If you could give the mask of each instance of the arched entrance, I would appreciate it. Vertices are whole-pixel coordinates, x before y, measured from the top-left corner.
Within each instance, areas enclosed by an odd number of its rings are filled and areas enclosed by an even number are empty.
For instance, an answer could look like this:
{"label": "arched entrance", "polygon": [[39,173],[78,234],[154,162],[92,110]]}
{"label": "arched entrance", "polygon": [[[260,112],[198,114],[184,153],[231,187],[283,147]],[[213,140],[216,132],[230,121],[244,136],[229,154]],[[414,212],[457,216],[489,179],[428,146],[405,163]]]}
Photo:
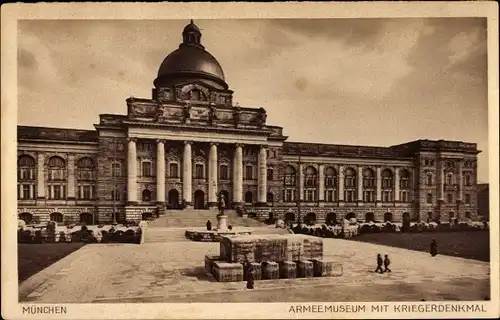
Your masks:
{"label": "arched entrance", "polygon": [[93,215],[89,213],[83,213],[81,214],[80,215],[80,223],[87,225],[93,225]]}
{"label": "arched entrance", "polygon": [[203,191],[201,190],[197,190],[194,194],[194,209],[204,209],[205,207],[205,196]]}
{"label": "arched entrance", "polygon": [[285,215],[285,222],[294,222],[295,220],[295,214],[292,212],[287,212]]}
{"label": "arched entrance", "polygon": [[63,215],[60,213],[58,212],[54,212],[50,214],[50,221],[53,221],[58,223],[62,223],[63,221]]}
{"label": "arched entrance", "polygon": [[335,225],[337,221],[337,218],[335,213],[331,212],[329,213],[328,213],[326,217],[326,221],[325,221],[327,225]]}
{"label": "arched entrance", "polygon": [[391,222],[393,218],[393,217],[392,213],[388,212],[384,214],[384,222]]}
{"label": "arched entrance", "polygon": [[178,209],[179,207],[179,194],[178,190],[174,189],[171,189],[168,193],[168,207],[172,209]]}
{"label": "arched entrance", "polygon": [[20,214],[19,215],[19,219],[24,221],[27,224],[31,223],[33,219],[33,215],[27,212],[25,212]]}
{"label": "arched entrance", "polygon": [[247,191],[245,194],[245,203],[251,203],[249,204],[253,203],[253,193],[251,191]]}
{"label": "arched entrance", "polygon": [[354,212],[352,212],[348,213],[345,217],[345,219],[349,220],[353,218],[356,218],[356,216]]}
{"label": "arched entrance", "polygon": [[365,222],[375,221],[373,220],[375,220],[374,215],[374,213],[372,212],[368,212],[367,214],[366,212],[365,218]]}
{"label": "arched entrance", "polygon": [[224,196],[225,206],[226,209],[229,209],[230,204],[229,193],[227,190],[222,190],[219,194]]}

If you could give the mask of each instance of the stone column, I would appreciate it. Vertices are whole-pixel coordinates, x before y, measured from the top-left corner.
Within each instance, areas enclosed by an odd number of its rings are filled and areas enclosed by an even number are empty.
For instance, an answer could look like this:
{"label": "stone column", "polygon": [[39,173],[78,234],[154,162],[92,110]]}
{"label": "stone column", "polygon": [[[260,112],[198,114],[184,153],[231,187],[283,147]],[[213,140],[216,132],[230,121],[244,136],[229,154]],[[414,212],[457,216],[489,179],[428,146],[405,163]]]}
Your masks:
{"label": "stone column", "polygon": [[192,207],[193,204],[192,199],[192,151],[191,147],[192,141],[184,141],[183,164],[183,198],[185,202],[186,207]]}
{"label": "stone column", "polygon": [[45,169],[44,161],[45,163],[45,158],[44,153],[40,152],[37,155],[37,198],[40,199],[45,199],[45,172],[44,167]]}
{"label": "stone column", "polygon": [[234,205],[242,205],[243,203],[242,192],[243,194],[243,147],[241,144],[237,144],[235,148],[233,163],[233,201]]}
{"label": "stone column", "polygon": [[258,194],[257,196],[258,200],[258,204],[263,205],[267,205],[267,157],[266,146],[262,145],[260,149],[258,161],[258,190],[257,188]]}
{"label": "stone column", "polygon": [[304,169],[303,164],[299,164],[299,198],[300,202],[303,202],[304,200],[304,182],[305,184],[304,177]]}
{"label": "stone column", "polygon": [[[217,201],[218,181],[217,172],[218,166],[217,147],[217,143],[211,143],[210,146],[209,156],[208,173],[208,202],[210,208],[217,208]],[[229,201],[225,198],[225,202]]]}
{"label": "stone column", "polygon": [[127,171],[127,192],[128,198],[127,200],[128,204],[132,204],[137,203],[137,161],[136,142],[136,138],[128,138],[128,148]]}
{"label": "stone column", "polygon": [[458,197],[457,201],[462,202],[463,200],[463,178],[462,165],[462,161],[459,161],[458,164],[458,186],[459,190]]}
{"label": "stone column", "polygon": [[324,202],[325,196],[325,181],[324,170],[324,166],[325,165],[321,164],[319,166],[319,171],[318,194],[318,198],[319,202]]}
{"label": "stone column", "polygon": [[399,168],[396,167],[395,169],[394,180],[394,200],[395,202],[399,202],[400,200],[400,181]]}
{"label": "stone column", "polygon": [[338,186],[339,184],[338,196],[339,202],[343,202],[345,200],[344,197],[344,182],[345,184],[344,177],[344,168],[343,166],[339,166],[338,171]]}
{"label": "stone column", "polygon": [[157,181],[156,191],[157,201],[160,205],[164,204],[165,200],[165,142],[162,140],[157,140],[156,170],[156,177]]}
{"label": "stone column", "polygon": [[363,200],[363,167],[359,166],[358,165],[357,178],[357,200],[358,202],[362,202]]}
{"label": "stone column", "polygon": [[381,202],[382,200],[382,188],[381,173],[381,169],[382,168],[378,167],[376,169],[376,200],[377,202]]}
{"label": "stone column", "polygon": [[70,200],[75,200],[75,158],[74,154],[68,154],[68,164],[67,162],[68,167],[67,174],[68,174],[67,179],[68,186],[67,195],[67,199]]}

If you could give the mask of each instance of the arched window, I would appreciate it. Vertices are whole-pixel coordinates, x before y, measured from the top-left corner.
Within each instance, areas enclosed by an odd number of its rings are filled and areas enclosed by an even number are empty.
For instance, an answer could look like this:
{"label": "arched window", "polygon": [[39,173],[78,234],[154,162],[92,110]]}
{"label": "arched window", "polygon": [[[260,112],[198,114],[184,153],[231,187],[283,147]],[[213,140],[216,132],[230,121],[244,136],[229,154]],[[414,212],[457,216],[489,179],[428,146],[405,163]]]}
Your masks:
{"label": "arched window", "polygon": [[427,173],[426,178],[426,185],[430,186],[431,185],[433,184],[433,178],[432,173]]}
{"label": "arched window", "polygon": [[356,174],[355,170],[351,168],[347,168],[344,173],[345,201],[348,202],[355,202],[356,200]]}
{"label": "arched window", "polygon": [[428,193],[426,197],[427,202],[428,204],[432,204],[433,202],[433,197],[431,193]]}
{"label": "arched window", "polygon": [[452,194],[448,194],[447,197],[447,201],[449,204],[453,203],[453,196]]}
{"label": "arched window", "polygon": [[316,170],[314,167],[310,166],[308,166],[305,170],[305,181],[304,185],[307,187],[316,187],[317,179]]}
{"label": "arched window", "polygon": [[151,201],[151,191],[147,189],[145,189],[144,191],[143,189],[142,196],[142,201],[147,202]]}
{"label": "arched window", "polygon": [[284,172],[284,185],[287,186],[291,186],[295,187],[296,185],[296,171],[294,167],[288,165],[288,166],[285,167]]}
{"label": "arched window", "polygon": [[347,168],[345,171],[344,178],[344,186],[347,188],[355,188],[356,186],[356,179],[355,170],[351,168]]}
{"label": "arched window", "polygon": [[391,170],[387,169],[386,169],[382,171],[382,188],[387,189],[389,189],[393,187],[393,175]]}
{"label": "arched window", "polygon": [[93,225],[93,215],[89,213],[81,213],[80,216],[80,223],[82,224],[89,225]]}
{"label": "arched window", "polygon": [[367,214],[366,212],[365,218],[365,222],[375,221],[373,220],[375,220],[374,215],[374,213],[372,212],[368,212]]}
{"label": "arched window", "polygon": [[63,216],[62,214],[57,212],[54,212],[50,214],[50,221],[53,221],[58,223],[62,223],[63,221]]}
{"label": "arched window", "polygon": [[410,174],[408,170],[404,169],[403,168],[400,172],[400,201],[403,202],[410,202],[410,191],[411,187],[410,178]]}
{"label": "arched window", "polygon": [[66,165],[65,160],[58,156],[54,156],[49,159],[48,167],[49,165],[49,180],[65,180],[66,178]]}
{"label": "arched window", "polygon": [[272,167],[268,167],[267,170],[267,180],[269,181],[273,180],[274,176],[274,171]]}
{"label": "arched window", "polygon": [[365,169],[363,172],[363,187],[366,188],[371,188],[375,187],[375,177],[374,173],[372,169]]}
{"label": "arched window", "polygon": [[325,170],[325,188],[330,188],[335,189],[337,185],[337,175],[336,170],[332,167],[327,167]]}
{"label": "arched window", "polygon": [[375,175],[373,171],[373,170],[368,168],[363,171],[363,201],[366,202],[374,202],[375,200]]}
{"label": "arched window", "polygon": [[91,158],[87,157],[85,157],[78,160],[77,165],[77,179],[80,180],[95,180],[96,178],[96,170],[94,162]]}
{"label": "arched window", "polygon": [[18,181],[35,180],[35,173],[36,165],[35,161],[31,156],[27,155],[23,155],[18,158]]}

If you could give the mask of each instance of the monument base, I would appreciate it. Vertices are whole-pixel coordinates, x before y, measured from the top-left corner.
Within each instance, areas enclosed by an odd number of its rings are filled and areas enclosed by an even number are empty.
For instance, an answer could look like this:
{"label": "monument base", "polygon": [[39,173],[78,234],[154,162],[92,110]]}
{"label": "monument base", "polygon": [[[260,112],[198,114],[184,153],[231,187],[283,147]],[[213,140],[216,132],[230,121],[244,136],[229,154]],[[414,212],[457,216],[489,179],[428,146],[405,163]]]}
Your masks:
{"label": "monument base", "polygon": [[217,231],[227,231],[228,229],[227,225],[227,221],[228,217],[225,215],[217,215]]}

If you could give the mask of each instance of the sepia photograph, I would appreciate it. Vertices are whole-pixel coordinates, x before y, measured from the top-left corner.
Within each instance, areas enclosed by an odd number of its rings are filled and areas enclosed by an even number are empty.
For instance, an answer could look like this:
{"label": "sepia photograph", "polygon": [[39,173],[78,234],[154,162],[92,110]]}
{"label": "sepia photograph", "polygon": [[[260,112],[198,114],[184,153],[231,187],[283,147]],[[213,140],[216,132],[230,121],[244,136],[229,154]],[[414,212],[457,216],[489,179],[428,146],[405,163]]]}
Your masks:
{"label": "sepia photograph", "polygon": [[[195,318],[250,317],[225,303],[243,303],[257,315],[269,303],[282,303],[281,317],[392,317],[423,313],[437,317],[471,314],[481,317],[498,314],[498,196],[498,167],[498,151],[497,122],[492,122],[491,109],[499,98],[491,99],[491,80],[498,86],[497,67],[491,75],[491,18],[485,14],[398,16],[211,16],[184,12],[168,17],[110,17],[76,15],[19,18],[10,36],[17,38],[12,50],[15,94],[6,99],[2,74],[2,102],[12,111],[10,141],[2,128],[2,177],[7,170],[12,181],[2,180],[2,202],[7,201],[4,188],[9,189],[9,212],[2,206],[2,233],[8,228],[11,249],[9,283],[18,290],[10,299],[18,305],[15,314],[25,318],[91,317],[82,311],[128,306],[118,318],[138,318],[135,308],[159,308],[164,304],[184,306],[183,314],[162,309],[148,318]],[[7,142],[12,144],[9,166],[3,161]],[[198,303],[209,304],[211,317],[195,308]],[[114,317],[103,313],[92,318]],[[166,12],[174,4],[161,5]]]}

